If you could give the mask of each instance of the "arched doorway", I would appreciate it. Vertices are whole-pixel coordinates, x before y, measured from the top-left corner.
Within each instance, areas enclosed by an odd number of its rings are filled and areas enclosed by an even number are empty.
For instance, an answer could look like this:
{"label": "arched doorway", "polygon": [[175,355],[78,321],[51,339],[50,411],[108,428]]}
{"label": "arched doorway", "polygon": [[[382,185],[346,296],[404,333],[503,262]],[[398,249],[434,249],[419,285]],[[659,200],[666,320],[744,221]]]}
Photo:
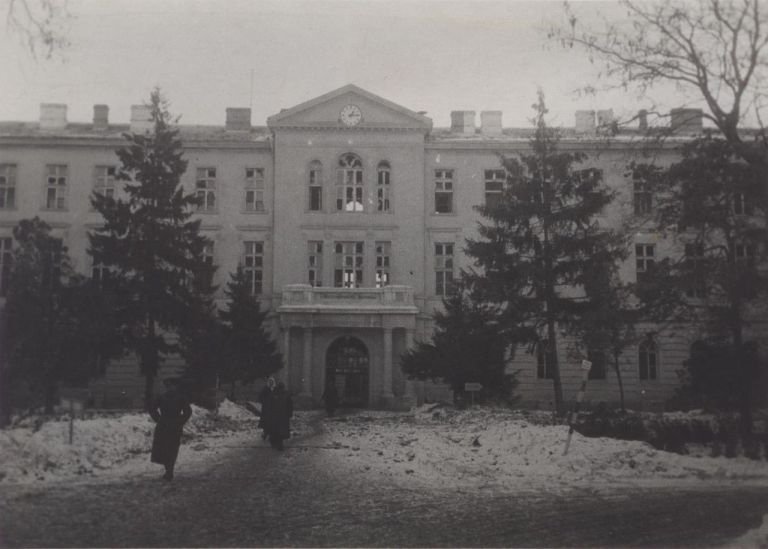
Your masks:
{"label": "arched doorway", "polygon": [[351,407],[367,407],[369,398],[369,358],[368,351],[364,343],[355,337],[346,336],[337,339],[329,346],[326,356],[326,383],[332,382],[336,385],[340,398],[340,405]]}

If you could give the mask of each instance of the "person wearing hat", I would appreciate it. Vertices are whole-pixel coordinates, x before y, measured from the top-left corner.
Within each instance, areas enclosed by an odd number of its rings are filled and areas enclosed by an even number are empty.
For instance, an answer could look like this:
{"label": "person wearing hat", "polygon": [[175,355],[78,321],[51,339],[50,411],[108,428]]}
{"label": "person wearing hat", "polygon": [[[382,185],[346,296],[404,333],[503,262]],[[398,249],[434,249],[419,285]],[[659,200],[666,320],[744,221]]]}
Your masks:
{"label": "person wearing hat", "polygon": [[164,465],[165,473],[162,478],[168,481],[173,479],[174,469],[181,441],[183,426],[191,416],[192,410],[189,402],[179,389],[179,378],[167,378],[163,381],[167,391],[155,400],[149,410],[149,414],[156,424],[153,437],[151,456],[151,462]]}

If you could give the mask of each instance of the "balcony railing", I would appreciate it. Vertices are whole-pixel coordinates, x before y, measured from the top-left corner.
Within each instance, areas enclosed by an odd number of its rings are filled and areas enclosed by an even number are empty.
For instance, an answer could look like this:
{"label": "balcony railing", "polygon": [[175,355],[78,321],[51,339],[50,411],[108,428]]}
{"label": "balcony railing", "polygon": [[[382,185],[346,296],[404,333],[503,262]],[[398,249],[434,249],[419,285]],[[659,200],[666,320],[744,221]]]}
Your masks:
{"label": "balcony railing", "polygon": [[281,308],[320,308],[324,307],[333,308],[367,308],[380,309],[395,308],[399,309],[406,308],[415,308],[413,296],[413,289],[409,286],[388,286],[381,288],[340,288],[314,287],[304,284],[296,284],[283,286]]}

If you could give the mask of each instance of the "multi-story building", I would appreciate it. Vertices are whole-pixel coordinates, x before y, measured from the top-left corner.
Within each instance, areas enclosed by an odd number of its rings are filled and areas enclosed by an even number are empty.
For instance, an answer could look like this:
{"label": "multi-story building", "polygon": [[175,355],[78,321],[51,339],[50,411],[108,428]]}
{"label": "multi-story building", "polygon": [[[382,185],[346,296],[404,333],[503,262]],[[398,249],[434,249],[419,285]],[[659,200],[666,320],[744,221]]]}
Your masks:
{"label": "multi-story building", "polygon": [[[197,214],[210,244],[206,252],[218,267],[216,283],[223,285],[239,263],[243,265],[269,316],[286,365],[281,374],[300,402],[317,404],[327,378],[336,379],[346,403],[374,407],[394,406],[439,388],[407,381],[399,370],[399,356],[417,340],[429,340],[433,328],[431,316],[468,260],[462,252],[465,238],[475,235],[479,215],[474,207],[498,199],[504,179],[499,157],[527,151],[532,130],[503,128],[500,111],[482,111],[476,128],[474,111],[454,111],[450,128],[434,129],[430,119],[350,84],[270,117],[265,128],[252,126],[250,109],[227,109],[224,126],[180,126],[188,167],[183,184],[202,198]],[[130,125],[109,124],[107,106],[95,105],[93,123],[67,123],[65,105],[44,104],[38,122],[0,122],[0,272],[7,273],[12,227],[21,219],[40,215],[66,243],[76,270],[100,275],[87,252],[87,232],[102,222],[88,200],[92,192],[120,195],[114,175],[118,160],[114,151],[125,144],[122,133],[150,128],[148,108],[132,107]],[[637,154],[642,129],[606,136],[599,129],[609,122],[610,112],[578,111],[574,128],[564,129],[561,148],[588,153],[583,169],[596,169],[619,197],[603,215],[609,225],[635,215],[639,222],[632,253],[621,274],[630,281],[667,252],[670,243],[639,221],[652,210],[654,200],[646,188],[626,175],[628,162]],[[658,403],[670,396],[694,334],[677,329],[658,332],[625,354],[622,370],[627,401]],[[545,357],[518,352],[509,368],[516,371],[523,403],[551,406],[552,384]],[[106,379],[94,388],[97,401],[117,403],[120,392],[132,403],[140,403],[142,387],[135,364],[125,361],[110,366]],[[595,402],[618,400],[617,376],[603,367],[594,370],[587,397]],[[581,375],[578,360],[564,360],[562,375],[567,399],[575,396]],[[701,112],[679,110],[678,136],[701,131]],[[676,157],[674,138],[656,146],[654,152],[662,163]]]}

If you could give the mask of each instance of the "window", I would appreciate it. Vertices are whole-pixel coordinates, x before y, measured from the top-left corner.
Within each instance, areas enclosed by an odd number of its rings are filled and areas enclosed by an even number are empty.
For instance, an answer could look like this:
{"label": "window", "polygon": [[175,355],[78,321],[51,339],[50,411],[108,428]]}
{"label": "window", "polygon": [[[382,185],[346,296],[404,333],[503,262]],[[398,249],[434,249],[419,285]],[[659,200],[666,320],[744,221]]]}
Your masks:
{"label": "window", "polygon": [[685,244],[685,264],[688,274],[687,281],[686,296],[692,298],[705,298],[707,293],[706,290],[706,283],[704,275],[704,249],[702,244]]}
{"label": "window", "polygon": [[586,168],[579,170],[575,170],[573,174],[577,182],[584,184],[589,184],[591,187],[595,187],[603,181],[603,170],[598,168]]}
{"label": "window", "polygon": [[264,201],[264,168],[257,168],[249,167],[245,169],[245,210],[249,212],[262,212],[265,210]]}
{"label": "window", "polygon": [[745,265],[749,267],[754,266],[755,260],[755,247],[751,245],[737,244],[739,245],[735,245],[734,250],[735,261],[740,264]]}
{"label": "window", "polygon": [[435,171],[435,213],[453,213],[453,170],[440,169]]}
{"label": "window", "polygon": [[92,258],[91,279],[94,284],[99,288],[103,288],[108,285],[111,278],[111,269],[95,258]]}
{"label": "window", "polygon": [[603,351],[591,350],[588,353],[587,358],[592,364],[588,374],[588,379],[595,380],[606,379],[606,356]]}
{"label": "window", "polygon": [[46,188],[46,209],[53,209],[62,210],[66,209],[66,199],[68,179],[68,167],[65,165],[47,165]]}
{"label": "window", "polygon": [[249,290],[251,295],[260,295],[263,289],[262,285],[263,281],[263,242],[259,241],[244,241],[244,271],[249,284]]}
{"label": "window", "polygon": [[15,207],[16,173],[16,164],[0,164],[0,209],[11,209]]}
{"label": "window", "polygon": [[214,211],[216,207],[216,168],[197,168],[195,186],[195,193],[198,200],[197,211]]}
{"label": "window", "polygon": [[494,208],[501,202],[504,184],[506,180],[506,172],[502,169],[498,169],[494,170],[485,170],[485,207]]}
{"label": "window", "polygon": [[345,154],[340,158],[338,172],[336,202],[336,210],[348,212],[361,212],[364,210],[363,203],[363,176],[362,163],[359,157],[353,154]]}
{"label": "window", "polygon": [[655,245],[651,244],[636,244],[635,248],[636,262],[636,274],[638,282],[646,279],[655,261]]}
{"label": "window", "polygon": [[375,242],[376,256],[376,267],[375,271],[376,283],[376,288],[381,288],[390,284],[390,266],[391,242]]}
{"label": "window", "polygon": [[364,246],[363,242],[335,242],[334,287],[341,287],[352,288],[361,287],[363,283],[363,252]]}
{"label": "window", "polygon": [[633,182],[633,192],[634,214],[638,216],[648,215],[652,213],[652,199],[651,186],[649,182],[643,179],[635,179]]}
{"label": "window", "polygon": [[391,212],[391,187],[390,183],[391,179],[391,171],[389,163],[385,161],[379,163],[377,171],[377,212]]}
{"label": "window", "polygon": [[323,287],[323,241],[309,241],[308,246],[308,282],[311,286],[318,287]]}
{"label": "window", "polygon": [[63,239],[53,238],[51,241],[51,246],[44,258],[42,277],[42,285],[51,287],[56,286],[60,283],[61,273],[61,267],[63,247]]}
{"label": "window", "polygon": [[658,372],[657,366],[658,362],[658,356],[657,347],[655,341],[649,337],[639,344],[638,353],[639,375],[640,380],[657,380]]}
{"label": "window", "polygon": [[441,296],[446,296],[453,292],[454,288],[453,277],[453,263],[454,243],[435,243],[435,257],[436,295]]}
{"label": "window", "polygon": [[322,211],[323,206],[322,199],[323,195],[322,170],[322,164],[318,161],[314,161],[310,164],[309,171],[309,211]]}
{"label": "window", "polygon": [[732,210],[735,215],[753,215],[753,210],[752,203],[748,199],[747,193],[734,193],[732,197]]}
{"label": "window", "polygon": [[94,170],[94,192],[106,198],[114,198],[115,193],[117,168],[114,166],[96,166]]}
{"label": "window", "polygon": [[12,261],[13,257],[12,252],[12,237],[2,237],[0,240],[0,296],[6,296],[10,279]]}
{"label": "window", "polygon": [[537,346],[537,379],[554,379],[554,353],[551,345],[548,340],[541,340]]}

